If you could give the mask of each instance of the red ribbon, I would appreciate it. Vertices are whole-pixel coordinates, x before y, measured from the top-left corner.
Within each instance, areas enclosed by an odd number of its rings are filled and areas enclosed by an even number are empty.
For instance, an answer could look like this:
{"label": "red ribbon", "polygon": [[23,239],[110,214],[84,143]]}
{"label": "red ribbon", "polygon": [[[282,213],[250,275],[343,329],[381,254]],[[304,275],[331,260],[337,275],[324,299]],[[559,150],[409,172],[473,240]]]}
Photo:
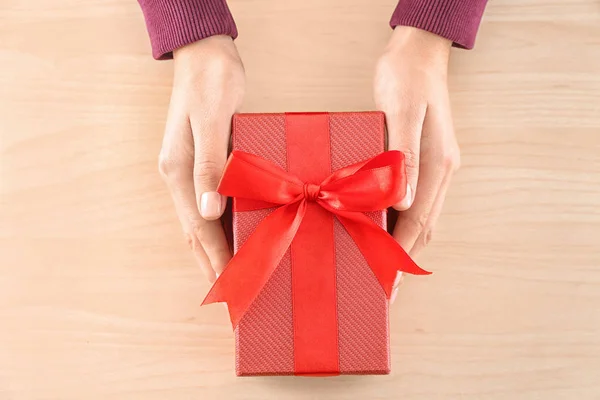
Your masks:
{"label": "red ribbon", "polygon": [[300,179],[268,161],[254,155],[239,151],[233,151],[227,163],[218,191],[223,195],[244,200],[236,204],[236,211],[247,211],[279,207],[263,220],[229,263],[209,292],[203,303],[227,302],[232,324],[236,326],[271,276],[291,244],[305,216],[309,202],[314,202],[335,216],[351,236],[378,280],[389,299],[393,288],[394,281],[398,271],[418,275],[431,274],[418,266],[392,237],[363,213],[385,209],[398,202],[403,198],[406,189],[404,154],[398,151],[387,151],[366,161],[337,170],[319,184],[302,182]]}

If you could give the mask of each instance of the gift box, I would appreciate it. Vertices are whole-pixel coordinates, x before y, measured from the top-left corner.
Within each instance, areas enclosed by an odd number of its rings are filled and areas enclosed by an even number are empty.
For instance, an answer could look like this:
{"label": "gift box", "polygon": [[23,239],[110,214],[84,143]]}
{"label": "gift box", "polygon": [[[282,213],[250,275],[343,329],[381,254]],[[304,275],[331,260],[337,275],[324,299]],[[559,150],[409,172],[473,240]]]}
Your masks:
{"label": "gift box", "polygon": [[320,376],[344,374],[388,374],[390,370],[388,301],[397,271],[424,274],[386,232],[386,208],[404,197],[406,186],[403,156],[400,152],[385,152],[386,139],[384,114],[379,112],[240,114],[234,116],[232,126],[232,153],[219,188],[222,193],[233,197],[233,241],[235,256],[212,288],[204,303],[226,301],[232,318],[236,345],[236,373],[241,376],[264,375],[297,375]]}

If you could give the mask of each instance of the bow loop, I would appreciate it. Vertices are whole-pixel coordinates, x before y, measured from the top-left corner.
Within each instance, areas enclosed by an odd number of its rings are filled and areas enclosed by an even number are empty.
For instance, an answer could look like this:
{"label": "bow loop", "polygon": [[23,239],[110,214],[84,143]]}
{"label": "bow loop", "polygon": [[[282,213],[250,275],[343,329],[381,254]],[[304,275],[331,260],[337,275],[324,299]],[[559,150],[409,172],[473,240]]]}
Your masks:
{"label": "bow loop", "polygon": [[323,181],[322,186],[322,200],[334,209],[342,211],[363,212],[383,210],[400,201],[406,194],[404,154],[398,151],[388,151],[369,160],[340,169]]}
{"label": "bow loop", "polygon": [[249,153],[238,151],[233,151],[230,156],[225,167],[225,171],[218,186],[218,192],[227,197],[240,198],[251,200],[245,204],[246,208],[239,211],[245,211],[268,208],[291,203],[300,199],[303,195],[303,189],[304,183],[278,166],[260,157]]}

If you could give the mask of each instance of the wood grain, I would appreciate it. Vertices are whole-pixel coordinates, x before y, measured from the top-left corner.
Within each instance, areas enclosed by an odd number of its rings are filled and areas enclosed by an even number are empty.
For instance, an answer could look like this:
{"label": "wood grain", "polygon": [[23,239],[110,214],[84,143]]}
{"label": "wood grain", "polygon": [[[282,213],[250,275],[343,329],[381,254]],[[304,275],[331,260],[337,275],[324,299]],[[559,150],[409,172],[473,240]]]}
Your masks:
{"label": "wood grain", "polygon": [[[139,399],[491,399],[600,399],[600,26],[600,3],[595,0],[491,0],[474,51],[454,51],[451,64],[451,96],[464,165],[453,182],[435,238],[420,262],[437,273],[428,279],[409,279],[392,310],[393,375],[385,377],[343,377],[328,379],[268,378],[235,378],[233,372],[233,338],[222,306],[198,307],[208,287],[187,250],[168,194],[158,176],[156,164],[170,91],[172,64],[152,61],[142,16],[134,0],[2,0],[0,7],[0,400]],[[241,34],[237,43],[246,65],[249,80],[244,111],[372,110],[371,85],[373,66],[390,33],[387,24],[394,0],[270,0],[230,0]]]}

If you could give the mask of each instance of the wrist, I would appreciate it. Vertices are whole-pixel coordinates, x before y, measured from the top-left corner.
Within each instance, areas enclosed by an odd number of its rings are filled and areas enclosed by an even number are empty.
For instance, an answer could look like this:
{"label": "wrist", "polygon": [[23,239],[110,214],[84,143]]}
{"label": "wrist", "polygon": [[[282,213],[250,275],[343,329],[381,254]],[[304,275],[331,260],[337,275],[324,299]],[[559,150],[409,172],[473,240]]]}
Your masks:
{"label": "wrist", "polygon": [[173,51],[175,74],[189,75],[193,71],[204,71],[227,70],[233,68],[241,67],[242,63],[233,40],[230,36],[222,35],[215,35],[186,45]]}
{"label": "wrist", "polygon": [[225,57],[229,56],[233,59],[239,59],[236,48],[232,38],[226,35],[215,35],[193,42],[174,50],[173,55],[175,62],[186,62],[191,61],[195,62],[204,60],[208,60],[214,57],[225,56]]}
{"label": "wrist", "polygon": [[393,32],[387,47],[387,51],[394,53],[405,54],[409,53],[413,61],[419,60],[423,62],[434,63],[437,65],[447,66],[452,45],[452,41],[436,34],[418,28],[407,26],[397,26]]}

